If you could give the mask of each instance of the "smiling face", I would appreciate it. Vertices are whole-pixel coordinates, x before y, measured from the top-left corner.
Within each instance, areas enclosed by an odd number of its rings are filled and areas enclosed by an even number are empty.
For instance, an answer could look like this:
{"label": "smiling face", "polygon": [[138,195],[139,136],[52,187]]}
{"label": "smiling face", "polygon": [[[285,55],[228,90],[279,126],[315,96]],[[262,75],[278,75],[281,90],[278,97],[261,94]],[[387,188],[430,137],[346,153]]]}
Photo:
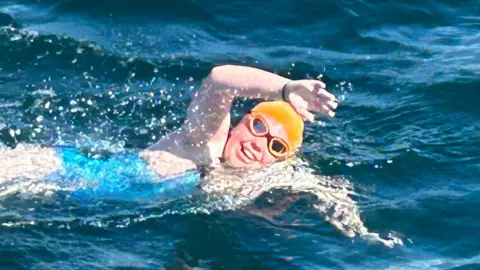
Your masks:
{"label": "smiling face", "polygon": [[288,143],[288,138],[286,130],[282,125],[272,118],[267,116],[262,117],[268,127],[269,134],[261,136],[252,133],[251,125],[252,115],[248,113],[231,132],[224,149],[223,157],[232,167],[242,168],[259,169],[278,160],[279,158],[273,155],[269,149],[269,138],[276,137]]}

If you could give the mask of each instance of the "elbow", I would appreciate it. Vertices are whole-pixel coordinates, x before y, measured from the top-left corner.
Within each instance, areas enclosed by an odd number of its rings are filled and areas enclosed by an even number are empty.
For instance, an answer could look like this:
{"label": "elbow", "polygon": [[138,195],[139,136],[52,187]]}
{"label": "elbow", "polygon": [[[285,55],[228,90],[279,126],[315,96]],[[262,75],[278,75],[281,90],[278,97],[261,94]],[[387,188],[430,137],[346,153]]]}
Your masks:
{"label": "elbow", "polygon": [[235,67],[232,65],[220,65],[222,66],[217,66],[212,69],[207,79],[212,82],[219,84],[222,84],[226,82],[231,74]]}
{"label": "elbow", "polygon": [[217,74],[221,73],[220,74],[225,72],[234,68],[235,66],[227,64],[225,65],[223,65],[217,66],[212,69],[210,74]]}

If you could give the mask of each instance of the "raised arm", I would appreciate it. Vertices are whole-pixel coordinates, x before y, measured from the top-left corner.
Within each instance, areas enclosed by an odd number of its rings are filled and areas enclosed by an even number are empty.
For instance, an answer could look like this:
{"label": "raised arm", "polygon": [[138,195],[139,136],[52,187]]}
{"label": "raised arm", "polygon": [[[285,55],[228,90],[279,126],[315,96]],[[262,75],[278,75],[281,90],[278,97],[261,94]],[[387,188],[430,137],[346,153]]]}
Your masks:
{"label": "raised arm", "polygon": [[170,134],[148,149],[152,151],[165,151],[186,160],[191,160],[198,164],[210,164],[213,158],[219,158],[227,139],[230,125],[230,112],[233,100],[238,97],[249,98],[256,98],[268,100],[280,100],[284,98],[288,99],[297,112],[306,119],[312,120],[313,116],[310,112],[320,112],[333,116],[333,111],[336,107],[335,97],[325,90],[325,84],[316,80],[304,80],[294,81],[272,73],[258,69],[244,66],[225,65],[215,67],[203,81],[201,87],[193,96],[192,101],[187,110],[187,118],[180,129]]}
{"label": "raised arm", "polygon": [[155,145],[149,148],[149,150],[166,150],[177,155],[183,156],[179,148],[190,148],[198,143],[200,148],[205,145],[214,135],[227,137],[230,121],[230,111],[233,101],[236,97],[255,98],[259,98],[272,100],[281,99],[281,88],[291,80],[272,73],[250,67],[227,65],[214,67],[210,74],[203,81],[201,87],[193,96],[187,111],[187,118],[182,127],[178,130],[170,134]]}
{"label": "raised arm", "polygon": [[194,96],[188,109],[187,120],[182,130],[192,141],[197,143],[210,140],[215,135],[220,136],[226,136],[230,123],[230,112],[233,100],[236,98],[256,98],[268,100],[278,100],[282,99],[282,87],[291,80],[272,73],[254,68],[241,66],[226,65],[214,68],[211,72],[209,76],[204,79],[201,88]]}
{"label": "raised arm", "polygon": [[[200,90],[194,94],[192,101],[188,109],[187,119],[176,137],[180,135],[188,136],[192,143],[201,143],[215,135],[222,127],[229,125],[230,111],[233,100],[238,97],[249,98],[257,98],[269,100],[281,100],[285,96],[300,115],[311,120],[314,116],[308,111],[321,112],[330,116],[334,115],[333,111],[336,107],[335,97],[325,90],[325,84],[316,80],[302,80],[294,81],[272,73],[258,69],[244,66],[226,65],[213,68],[210,74],[204,79]],[[285,93],[281,92],[286,84]]]}
{"label": "raised arm", "polygon": [[252,98],[260,98],[272,100],[278,100],[282,99],[281,90],[283,86],[291,80],[269,72],[250,67],[230,65],[224,65],[212,69],[211,73],[204,81],[202,89],[205,93],[213,93],[220,92],[220,94],[227,98],[241,97]]}
{"label": "raised arm", "polygon": [[212,111],[225,115],[228,113],[234,98],[238,97],[249,98],[258,98],[268,100],[281,100],[286,98],[301,116],[310,119],[314,116],[307,111],[321,112],[330,116],[335,116],[332,110],[337,107],[334,96],[326,91],[324,82],[314,80],[302,80],[294,81],[272,73],[258,69],[244,66],[225,65],[214,68],[208,77],[204,79],[201,89],[196,94],[189,109],[188,119],[194,122],[198,121],[203,122],[202,111],[204,117],[211,115]]}

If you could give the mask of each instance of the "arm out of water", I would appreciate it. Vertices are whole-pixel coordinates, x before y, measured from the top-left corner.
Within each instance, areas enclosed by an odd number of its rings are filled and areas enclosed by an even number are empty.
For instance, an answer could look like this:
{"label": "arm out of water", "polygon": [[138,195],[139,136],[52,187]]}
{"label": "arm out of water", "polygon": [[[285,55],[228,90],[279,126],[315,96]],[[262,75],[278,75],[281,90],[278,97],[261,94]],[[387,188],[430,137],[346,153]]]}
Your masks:
{"label": "arm out of water", "polygon": [[200,90],[195,93],[187,112],[187,118],[182,127],[178,130],[168,135],[142,154],[148,160],[154,160],[149,157],[153,151],[166,151],[181,159],[190,160],[196,164],[209,165],[222,156],[224,146],[226,142],[230,126],[230,110],[234,99],[238,97],[249,98],[259,98],[269,100],[282,100],[281,89],[290,80],[272,73],[254,68],[241,66],[226,65],[213,68],[208,77],[204,79]]}

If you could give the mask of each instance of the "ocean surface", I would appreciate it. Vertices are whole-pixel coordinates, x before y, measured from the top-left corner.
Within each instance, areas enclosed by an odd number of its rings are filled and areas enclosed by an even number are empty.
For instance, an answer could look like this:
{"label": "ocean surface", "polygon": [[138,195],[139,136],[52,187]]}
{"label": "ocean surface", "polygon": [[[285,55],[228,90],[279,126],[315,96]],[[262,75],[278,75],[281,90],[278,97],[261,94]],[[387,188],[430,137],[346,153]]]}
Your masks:
{"label": "ocean surface", "polygon": [[[0,148],[14,147],[21,142],[48,146],[67,145],[88,148],[93,152],[112,153],[147,147],[182,123],[191,96],[212,67],[222,64],[242,64],[268,70],[294,79],[321,78],[340,101],[335,119],[318,116],[316,123],[308,123],[301,157],[316,174],[345,177],[353,186],[362,220],[369,229],[385,237],[397,237],[402,243],[391,248],[359,238],[348,238],[336,230],[309,206],[313,199],[307,196],[273,219],[250,214],[249,209],[180,214],[170,213],[167,208],[154,202],[99,202],[89,205],[76,204],[64,196],[25,193],[2,184],[0,200],[0,269],[398,269],[480,269],[480,2],[475,0],[454,1],[294,0],[257,1],[253,0],[187,0],[165,1],[131,0],[1,0],[0,5]],[[289,193],[271,193],[259,198],[258,204],[268,201],[274,205]],[[238,115],[245,111],[243,106],[237,106]]]}

